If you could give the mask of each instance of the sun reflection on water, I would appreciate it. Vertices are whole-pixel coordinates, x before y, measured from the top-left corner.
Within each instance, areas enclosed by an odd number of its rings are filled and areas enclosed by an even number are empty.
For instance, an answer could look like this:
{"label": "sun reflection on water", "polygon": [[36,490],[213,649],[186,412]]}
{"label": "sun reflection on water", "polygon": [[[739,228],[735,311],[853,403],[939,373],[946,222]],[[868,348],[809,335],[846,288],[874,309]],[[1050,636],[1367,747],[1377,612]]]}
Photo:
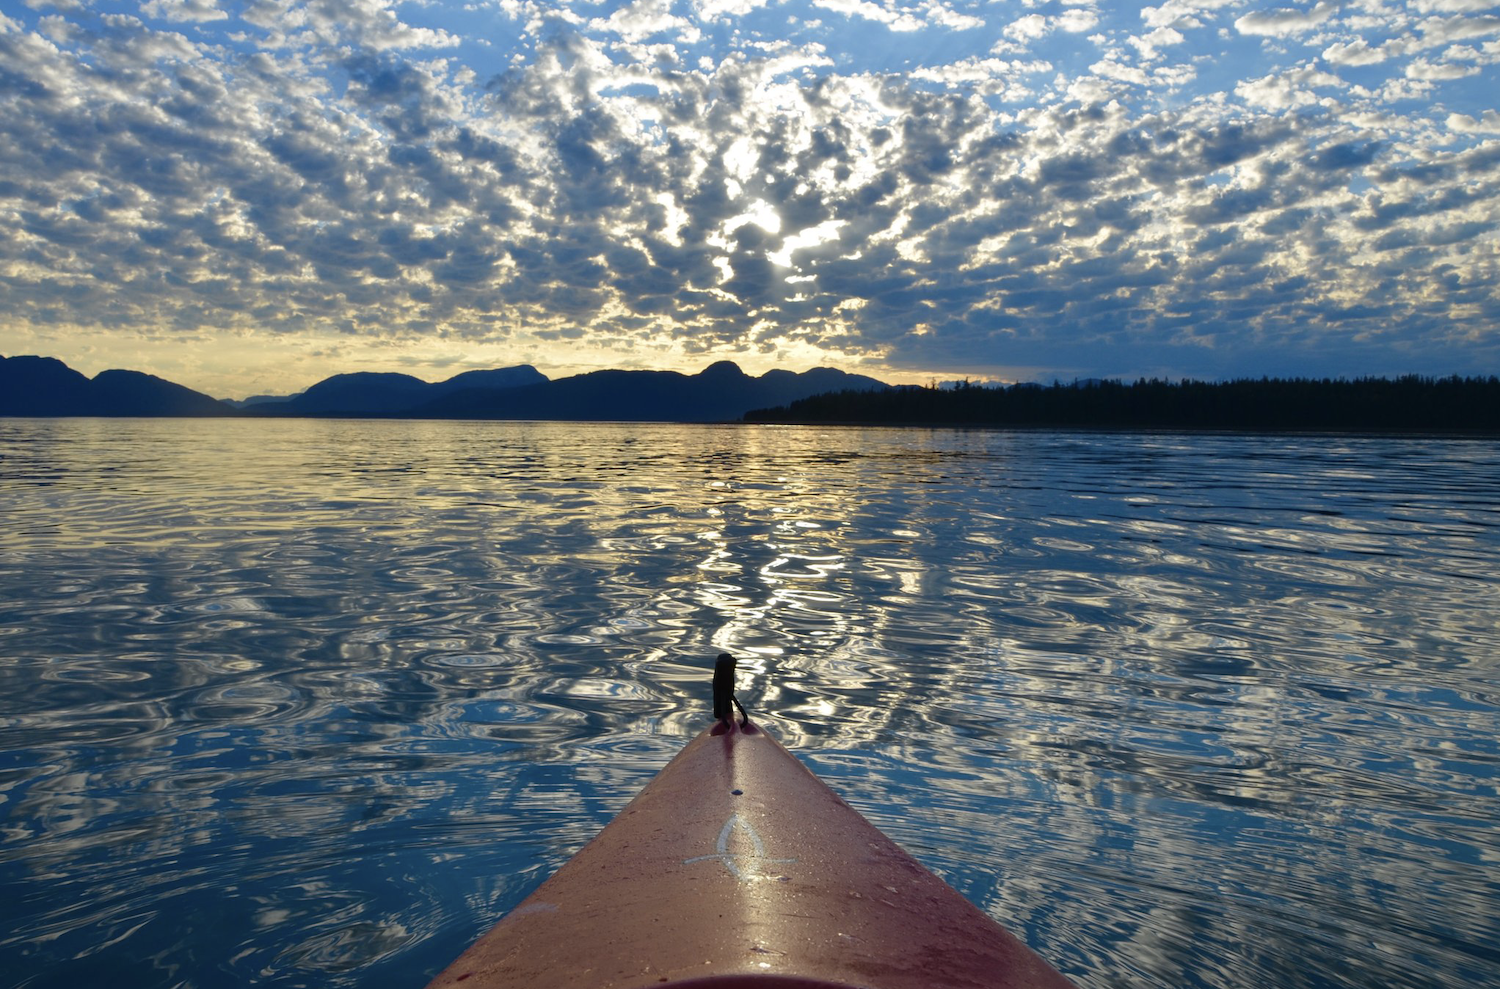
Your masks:
{"label": "sun reflection on water", "polygon": [[108,976],[113,985],[159,985],[162,967],[198,984],[418,984],[606,822],[704,720],[706,669],[719,650],[740,656],[740,695],[753,712],[876,823],[1086,985],[1460,986],[1500,969],[1491,901],[1500,879],[1497,796],[1500,461],[1491,445],[1419,440],[483,423],[1,421],[0,664],[0,878],[23,894],[7,907],[0,952],[36,986]]}

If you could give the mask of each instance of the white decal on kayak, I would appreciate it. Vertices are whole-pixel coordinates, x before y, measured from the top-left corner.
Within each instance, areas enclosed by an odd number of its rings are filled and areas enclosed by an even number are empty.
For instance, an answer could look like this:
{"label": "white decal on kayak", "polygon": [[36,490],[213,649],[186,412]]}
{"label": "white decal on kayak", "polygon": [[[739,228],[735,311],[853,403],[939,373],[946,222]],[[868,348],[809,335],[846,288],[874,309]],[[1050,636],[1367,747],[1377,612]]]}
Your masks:
{"label": "white decal on kayak", "polygon": [[[724,824],[717,838],[715,854],[699,856],[684,860],[683,865],[689,865],[708,860],[719,860],[736,879],[743,879],[764,872],[763,866],[771,864],[784,864],[796,862],[796,858],[767,858],[764,842],[752,825],[737,814],[732,814]],[[736,827],[741,830],[750,847],[750,854],[730,852],[731,838]]]}

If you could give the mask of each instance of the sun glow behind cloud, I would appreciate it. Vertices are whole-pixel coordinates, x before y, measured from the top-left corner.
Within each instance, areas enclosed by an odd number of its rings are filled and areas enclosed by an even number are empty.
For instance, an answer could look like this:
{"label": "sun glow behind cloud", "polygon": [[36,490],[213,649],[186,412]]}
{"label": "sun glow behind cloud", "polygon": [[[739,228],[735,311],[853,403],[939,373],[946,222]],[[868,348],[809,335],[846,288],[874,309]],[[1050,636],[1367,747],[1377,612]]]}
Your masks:
{"label": "sun glow behind cloud", "polygon": [[1136,10],[1048,0],[986,3],[880,0],[658,0],[389,5],[381,0],[155,0],[126,13],[103,3],[4,0],[0,8],[0,353],[54,353],[91,372],[109,364],[142,367],[221,393],[291,388],[352,367],[445,368],[530,361],[553,373],[604,365],[696,368],[726,356],[752,369],[824,361],[904,380],[935,373],[1070,375],[1467,372],[1500,370],[1496,187],[1500,179],[1500,126],[1494,106],[1500,11],[1483,0],[1258,5],[1234,0],[1173,0]]}

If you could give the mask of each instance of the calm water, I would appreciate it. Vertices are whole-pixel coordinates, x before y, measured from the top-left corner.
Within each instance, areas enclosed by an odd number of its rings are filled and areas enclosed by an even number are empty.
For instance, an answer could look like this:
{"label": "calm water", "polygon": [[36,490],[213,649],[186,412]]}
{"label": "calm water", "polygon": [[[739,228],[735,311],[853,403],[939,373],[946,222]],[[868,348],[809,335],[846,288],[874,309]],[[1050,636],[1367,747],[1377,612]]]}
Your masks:
{"label": "calm water", "polygon": [[1426,987],[1494,984],[1500,973],[1500,447],[1490,441],[424,422],[0,421],[0,981],[17,986],[419,986],[578,848],[705,722],[708,664],[720,649],[742,655],[742,700],[785,742],[878,825],[1084,986]]}

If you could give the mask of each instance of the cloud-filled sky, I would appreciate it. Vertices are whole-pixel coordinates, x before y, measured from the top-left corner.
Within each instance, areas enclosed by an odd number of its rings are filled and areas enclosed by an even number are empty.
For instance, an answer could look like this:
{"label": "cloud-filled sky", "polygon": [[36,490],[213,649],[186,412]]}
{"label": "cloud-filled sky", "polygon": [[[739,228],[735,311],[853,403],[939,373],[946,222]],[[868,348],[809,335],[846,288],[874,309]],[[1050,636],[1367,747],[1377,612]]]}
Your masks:
{"label": "cloud-filled sky", "polygon": [[405,370],[433,380],[470,368],[530,362],[552,376],[600,367],[698,368],[728,358],[752,372],[826,364],[902,379],[1500,373],[1500,0],[1364,0],[1273,5],[1242,0],[1170,0],[1144,8],[1077,0],[416,0],[147,0],[0,0],[0,353],[57,355],[85,372],[132,366],[223,396],[296,390],[338,370]]}

